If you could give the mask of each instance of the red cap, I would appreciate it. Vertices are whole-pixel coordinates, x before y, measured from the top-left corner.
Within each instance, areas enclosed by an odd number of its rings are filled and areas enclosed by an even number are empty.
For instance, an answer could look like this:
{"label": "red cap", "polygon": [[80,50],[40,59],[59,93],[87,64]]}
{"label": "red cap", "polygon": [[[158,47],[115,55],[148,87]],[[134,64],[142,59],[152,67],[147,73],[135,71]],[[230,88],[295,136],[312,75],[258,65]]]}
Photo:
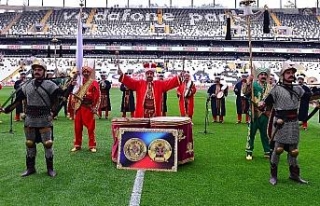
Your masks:
{"label": "red cap", "polygon": [[151,63],[148,62],[146,63],[144,63],[143,66],[145,68],[145,72],[151,71],[155,72],[157,65],[155,63],[149,62]]}
{"label": "red cap", "polygon": [[89,71],[87,72],[92,73],[93,68],[92,70],[92,68],[88,66],[84,66],[82,69],[82,73],[84,71]]}

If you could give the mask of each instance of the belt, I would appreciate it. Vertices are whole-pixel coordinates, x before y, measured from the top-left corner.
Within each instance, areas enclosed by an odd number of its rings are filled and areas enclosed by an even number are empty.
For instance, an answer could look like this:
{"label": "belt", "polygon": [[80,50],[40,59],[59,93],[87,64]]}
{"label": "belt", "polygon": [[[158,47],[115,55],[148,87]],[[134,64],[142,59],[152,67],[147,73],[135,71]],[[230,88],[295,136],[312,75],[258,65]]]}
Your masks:
{"label": "belt", "polygon": [[82,99],[84,100],[80,103],[83,105],[88,107],[92,106],[93,102],[92,100],[88,99]]}
{"label": "belt", "polygon": [[296,109],[294,110],[279,110],[275,112],[275,116],[282,119],[286,122],[291,121],[297,121],[298,119],[298,114]]}

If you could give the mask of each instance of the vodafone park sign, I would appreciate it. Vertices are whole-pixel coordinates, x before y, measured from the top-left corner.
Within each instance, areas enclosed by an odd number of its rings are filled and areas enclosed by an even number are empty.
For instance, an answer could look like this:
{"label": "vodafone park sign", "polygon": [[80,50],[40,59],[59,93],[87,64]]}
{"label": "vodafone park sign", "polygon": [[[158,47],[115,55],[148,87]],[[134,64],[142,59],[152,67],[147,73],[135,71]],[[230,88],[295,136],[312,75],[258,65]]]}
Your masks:
{"label": "vodafone park sign", "polygon": [[[153,22],[158,20],[157,14],[154,12],[148,12],[144,13],[136,12],[132,12],[131,9],[120,10],[114,11],[111,9],[106,9],[102,12],[97,12],[94,16],[94,20],[99,21],[120,21],[124,22],[128,21],[128,22],[132,21]],[[225,22],[224,18],[225,14],[221,13],[216,13],[211,13],[202,14],[196,13],[188,13],[187,18],[188,17],[187,21],[194,22],[204,20],[208,22]],[[165,22],[170,22],[174,21],[177,17],[172,13],[163,13],[162,18]],[[78,18],[79,14],[79,12],[71,12],[73,13],[64,12],[64,20],[69,20],[73,18]],[[83,12],[84,19],[87,19],[89,17],[89,13]],[[187,16],[183,16],[184,19]]]}

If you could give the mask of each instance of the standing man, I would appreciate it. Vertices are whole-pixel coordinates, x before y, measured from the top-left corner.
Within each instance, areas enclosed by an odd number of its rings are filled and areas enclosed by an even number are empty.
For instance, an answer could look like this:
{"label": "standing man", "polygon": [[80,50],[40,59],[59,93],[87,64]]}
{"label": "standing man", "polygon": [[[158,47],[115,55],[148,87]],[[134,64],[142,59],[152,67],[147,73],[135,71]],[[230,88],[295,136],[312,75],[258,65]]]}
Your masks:
{"label": "standing man", "polygon": [[53,79],[55,75],[54,70],[50,69],[51,70],[47,70],[46,74],[47,74],[46,78],[50,79],[52,81],[57,84],[59,84]]}
{"label": "standing man", "polygon": [[[167,116],[167,110],[168,112],[167,103],[167,92],[165,92],[163,93],[162,104],[162,116]],[[158,77],[159,77],[159,80],[164,80],[164,72],[163,72],[161,73],[160,73]]]}
{"label": "standing man", "polygon": [[217,117],[219,117],[219,122],[222,123],[223,123],[224,119],[224,117],[226,114],[225,98],[228,94],[227,85],[224,85],[220,83],[220,77],[216,76],[214,82],[214,84],[210,86],[208,90],[207,89],[208,96],[211,100],[211,108],[213,119],[212,123],[213,122],[217,122]]}
{"label": "standing man", "polygon": [[187,115],[191,120],[194,112],[194,96],[196,92],[196,88],[194,82],[190,79],[190,75],[187,71],[184,75],[184,81],[177,89],[177,95],[179,99],[179,107],[181,116],[183,117]]}
{"label": "standing man", "polygon": [[[14,84],[14,89],[16,90],[20,88],[22,84],[23,85],[26,81],[26,70],[24,69],[19,70],[20,76],[19,80],[17,80]],[[16,112],[15,116],[14,121],[20,121],[21,119],[21,113],[23,113],[23,105],[22,103],[17,105],[15,110]]]}
{"label": "standing man", "polygon": [[307,121],[308,117],[308,113],[309,109],[310,99],[312,95],[312,93],[309,87],[304,84],[305,75],[303,74],[301,74],[297,76],[298,83],[302,88],[304,91],[304,93],[302,97],[301,97],[298,115],[298,120],[302,122],[302,128],[305,130],[307,130],[308,125]]}
{"label": "standing man", "polygon": [[267,67],[259,67],[255,69],[254,74],[256,79],[258,80],[254,81],[252,76],[250,76],[247,84],[245,90],[245,95],[251,95],[251,86],[252,80],[253,82],[253,97],[251,97],[251,102],[254,106],[254,110],[252,116],[253,120],[250,121],[250,132],[247,138],[246,151],[246,160],[252,160],[252,156],[254,148],[254,144],[255,136],[258,129],[260,133],[261,142],[263,147],[265,159],[270,157],[270,148],[267,134],[268,122],[268,114],[266,110],[260,110],[256,105],[261,101],[267,96],[270,91],[272,87],[267,81],[270,71]]}
{"label": "standing man", "polygon": [[181,83],[181,77],[177,76],[166,80],[154,80],[154,76],[156,64],[152,63],[152,64],[147,63],[143,65],[145,68],[145,72],[146,80],[142,79],[138,80],[134,79],[127,75],[123,74],[120,68],[118,68],[118,74],[120,75],[119,82],[123,83],[126,86],[130,89],[136,91],[136,103],[135,118],[149,118],[158,116],[162,116],[162,103],[163,93],[180,85]]}
{"label": "standing man", "polygon": [[103,72],[99,75],[101,75],[101,79],[99,82],[100,89],[101,93],[101,101],[98,113],[99,114],[99,118],[102,118],[102,113],[104,110],[105,114],[105,119],[108,119],[108,114],[110,110],[111,112],[111,105],[110,96],[111,82],[106,79],[106,72]]}
{"label": "standing man", "polygon": [[[73,99],[74,97],[71,93],[68,97],[67,104],[67,110],[69,114],[69,118],[70,120],[74,120],[74,117],[75,113],[74,108],[72,102],[73,104]],[[69,81],[71,81],[77,79],[77,69],[75,66],[69,73],[69,78],[70,76]]]}
{"label": "standing man", "polygon": [[77,93],[73,95],[72,102],[75,111],[74,128],[75,135],[74,142],[74,146],[71,150],[71,152],[75,152],[81,149],[82,145],[82,141],[83,125],[87,128],[88,132],[89,142],[89,150],[93,153],[97,152],[96,151],[95,124],[95,120],[94,115],[98,112],[100,101],[100,90],[99,83],[95,80],[91,78],[91,74],[93,71],[92,67],[86,66],[82,67],[83,82]]}
{"label": "standing man", "polygon": [[268,81],[269,83],[272,87],[276,85],[276,81],[275,76],[274,74],[270,73]]}
{"label": "standing man", "polygon": [[122,117],[126,117],[126,113],[129,112],[131,117],[134,117],[135,106],[135,102],[133,90],[128,89],[124,84],[122,84],[120,85],[120,89],[122,92],[122,96],[121,107]]}
{"label": "standing man", "polygon": [[[57,85],[62,89],[66,88],[70,82],[69,83],[67,78],[65,72],[63,72],[63,71],[59,73],[59,78],[58,76],[56,83],[57,81]],[[67,98],[69,97],[62,97],[61,101],[60,99],[63,108],[64,110],[64,115],[66,118],[68,114],[67,105]],[[71,81],[71,79],[69,80],[70,81]]]}
{"label": "standing man", "polygon": [[289,163],[290,179],[300,183],[308,183],[300,177],[300,169],[297,161],[297,157],[299,153],[298,147],[299,141],[299,132],[298,109],[300,104],[299,102],[304,93],[304,91],[300,85],[295,86],[292,84],[295,80],[295,76],[296,68],[294,64],[284,64],[284,66],[280,72],[280,79],[279,84],[275,86],[262,102],[258,103],[261,108],[269,105],[273,106],[275,113],[273,120],[272,134],[270,137],[270,141],[274,142],[274,147],[270,161],[271,179],[268,181],[273,185],[277,184],[277,173],[280,156],[284,150],[288,152],[287,158]]}
{"label": "standing man", "polygon": [[243,73],[241,77],[243,78],[238,82],[236,84],[234,88],[234,92],[236,96],[236,104],[237,116],[237,120],[236,124],[238,124],[242,122],[242,114],[245,114],[245,120],[247,124],[249,121],[249,116],[248,112],[249,108],[249,102],[248,98],[244,95],[244,89],[247,82],[247,80],[248,74],[244,73]]}
{"label": "standing man", "polygon": [[14,103],[13,103],[4,109],[0,108],[0,111],[8,113],[14,109],[22,100],[26,100],[26,115],[24,123],[24,129],[26,140],[26,164],[27,170],[20,176],[24,177],[36,173],[35,164],[35,160],[37,152],[36,145],[37,143],[42,142],[44,147],[47,169],[47,174],[52,177],[56,176],[56,173],[53,168],[53,142],[52,127],[53,129],[52,120],[54,115],[55,115],[58,102],[60,96],[64,93],[56,84],[49,80],[45,80],[46,65],[40,60],[36,59],[31,66],[34,79],[22,86],[22,89],[17,93],[17,97]]}

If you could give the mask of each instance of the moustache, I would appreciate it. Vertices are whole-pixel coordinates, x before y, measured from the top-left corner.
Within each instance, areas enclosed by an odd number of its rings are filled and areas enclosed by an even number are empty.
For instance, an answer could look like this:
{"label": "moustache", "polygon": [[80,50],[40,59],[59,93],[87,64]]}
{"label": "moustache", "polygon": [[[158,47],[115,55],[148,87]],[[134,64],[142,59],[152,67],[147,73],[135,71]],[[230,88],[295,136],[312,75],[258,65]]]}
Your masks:
{"label": "moustache", "polygon": [[266,80],[266,78],[264,77],[261,78],[262,80]]}

